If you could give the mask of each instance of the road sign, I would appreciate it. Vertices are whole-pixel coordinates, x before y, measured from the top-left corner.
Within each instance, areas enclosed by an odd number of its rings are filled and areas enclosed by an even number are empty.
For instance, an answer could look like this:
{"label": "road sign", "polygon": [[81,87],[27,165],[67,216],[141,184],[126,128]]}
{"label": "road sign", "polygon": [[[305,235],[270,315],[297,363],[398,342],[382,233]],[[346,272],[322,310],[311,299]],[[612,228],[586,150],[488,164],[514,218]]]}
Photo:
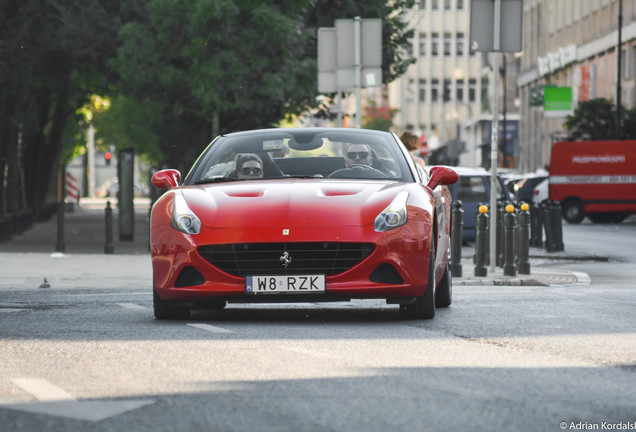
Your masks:
{"label": "road sign", "polygon": [[[470,36],[471,48],[476,51],[483,52],[518,52],[522,50],[523,0],[472,0],[471,5],[470,28]],[[495,24],[496,20],[495,13],[499,12],[499,29]],[[498,12],[495,5],[499,1],[500,7]],[[498,41],[495,40],[495,34],[499,35]]]}
{"label": "road sign", "polygon": [[546,87],[544,90],[544,117],[549,118],[560,118],[573,114],[572,95],[572,87]]}
{"label": "road sign", "polygon": [[[332,93],[342,90],[352,90],[356,85],[356,45],[355,20],[347,19],[336,19],[334,28],[319,28],[318,33],[318,91],[322,93]],[[360,19],[360,33],[359,37],[361,78],[360,82],[362,87],[373,87],[382,85],[382,30],[381,19]]]}

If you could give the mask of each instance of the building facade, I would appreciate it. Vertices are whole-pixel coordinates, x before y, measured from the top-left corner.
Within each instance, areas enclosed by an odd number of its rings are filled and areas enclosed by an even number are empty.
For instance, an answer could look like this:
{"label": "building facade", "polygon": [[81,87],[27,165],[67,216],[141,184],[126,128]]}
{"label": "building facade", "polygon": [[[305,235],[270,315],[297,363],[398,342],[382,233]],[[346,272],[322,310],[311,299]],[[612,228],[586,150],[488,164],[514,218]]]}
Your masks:
{"label": "building facade", "polygon": [[[636,1],[629,0],[525,0],[523,24],[523,55],[521,59],[521,69],[517,82],[520,93],[521,111],[519,168],[524,171],[533,171],[549,163],[552,144],[565,136],[564,124],[567,113],[551,115],[543,109],[540,98],[537,104],[537,96],[546,86],[570,87],[574,109],[579,102],[596,98],[605,98],[616,102],[617,88],[621,88],[622,106],[628,109],[636,107]],[[618,31],[619,13],[622,9],[621,51],[621,85],[618,87]]]}
{"label": "building facade", "polygon": [[492,74],[492,55],[473,51],[470,45],[470,0],[421,0],[411,14],[411,26],[415,30],[409,54],[415,61],[404,75],[389,85],[383,103],[398,110],[394,120],[396,132],[408,130],[424,135],[431,150],[448,143],[461,142],[462,148],[459,160],[451,158],[459,163],[474,166],[485,165],[482,156],[485,133],[493,116],[490,111],[493,75],[500,85],[500,120],[518,117],[518,93],[517,86],[518,56],[508,54],[500,57],[500,72]]}

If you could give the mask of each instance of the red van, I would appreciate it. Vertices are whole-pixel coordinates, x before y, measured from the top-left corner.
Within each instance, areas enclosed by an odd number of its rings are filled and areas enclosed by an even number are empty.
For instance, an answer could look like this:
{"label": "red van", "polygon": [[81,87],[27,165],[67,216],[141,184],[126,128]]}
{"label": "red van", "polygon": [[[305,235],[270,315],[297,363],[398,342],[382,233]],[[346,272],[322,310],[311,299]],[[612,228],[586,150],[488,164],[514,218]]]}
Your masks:
{"label": "red van", "polygon": [[636,140],[625,140],[623,141],[588,141],[558,142],[553,145],[551,157],[549,180],[550,199],[561,202],[564,219],[570,223],[580,223],[586,215],[592,222],[599,223],[620,222],[632,213],[636,213]]}

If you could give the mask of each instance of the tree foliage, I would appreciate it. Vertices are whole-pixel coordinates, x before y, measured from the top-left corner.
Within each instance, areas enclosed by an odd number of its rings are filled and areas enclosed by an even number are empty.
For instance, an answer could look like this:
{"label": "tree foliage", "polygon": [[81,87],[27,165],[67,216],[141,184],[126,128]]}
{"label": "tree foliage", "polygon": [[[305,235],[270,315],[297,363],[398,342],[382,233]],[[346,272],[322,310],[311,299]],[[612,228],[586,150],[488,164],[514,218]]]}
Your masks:
{"label": "tree foliage", "polygon": [[[569,116],[565,122],[565,126],[569,134],[570,139],[577,140],[593,140],[616,139],[616,106],[612,101],[601,98],[580,102],[573,115]],[[621,138],[636,139],[636,109],[628,110],[622,109],[621,134]]]}
{"label": "tree foliage", "polygon": [[187,0],[176,2],[169,0],[155,0],[122,27],[120,34],[121,45],[117,57],[110,63],[121,75],[120,90],[135,99],[147,101],[160,110],[161,121],[157,132],[160,161],[182,168],[188,165],[205,144],[217,134],[245,129],[275,126],[283,119],[299,115],[318,106],[316,98],[317,54],[317,28],[332,27],[336,18],[351,18],[358,16],[383,19],[383,80],[388,83],[404,72],[412,60],[402,58],[412,32],[404,22],[405,8],[413,6],[414,0],[400,0],[389,5],[384,1],[375,0],[362,2],[339,0],[279,0],[275,2],[248,0]]}
{"label": "tree foliage", "polygon": [[0,171],[3,175],[1,199],[3,212],[29,207],[37,210],[46,201],[50,186],[56,187],[56,170],[68,129],[69,120],[75,121],[74,111],[84,103],[90,94],[103,90],[107,78],[104,60],[114,53],[113,41],[117,27],[117,17],[109,2],[90,0],[79,2],[71,0],[5,0],[0,6],[0,86],[3,90],[0,97]]}
{"label": "tree foliage", "polygon": [[383,82],[390,82],[405,71],[412,60],[403,56],[412,33],[404,19],[406,9],[414,6],[414,0],[370,0],[364,1],[336,0],[113,0],[5,0],[0,5],[0,138],[0,214],[24,208],[38,209],[55,195],[57,167],[62,158],[71,156],[74,143],[84,141],[83,131],[88,120],[80,111],[95,94],[110,98],[110,109],[91,117],[99,139],[120,148],[133,147],[161,162],[184,170],[215,134],[244,129],[274,126],[284,119],[299,115],[317,106],[317,28],[323,26],[332,27],[336,18],[381,18],[383,22]]}

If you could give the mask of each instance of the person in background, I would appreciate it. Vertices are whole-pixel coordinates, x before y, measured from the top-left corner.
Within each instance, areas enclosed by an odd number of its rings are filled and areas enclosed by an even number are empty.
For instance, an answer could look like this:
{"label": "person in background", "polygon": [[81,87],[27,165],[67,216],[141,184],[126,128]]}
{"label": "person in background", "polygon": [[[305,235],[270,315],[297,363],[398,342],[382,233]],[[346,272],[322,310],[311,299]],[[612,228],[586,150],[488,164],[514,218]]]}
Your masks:
{"label": "person in background", "polygon": [[403,133],[400,139],[407,149],[411,155],[415,163],[419,165],[423,169],[425,169],[426,165],[424,160],[417,154],[419,151],[419,141],[418,137],[414,134],[408,131]]}

